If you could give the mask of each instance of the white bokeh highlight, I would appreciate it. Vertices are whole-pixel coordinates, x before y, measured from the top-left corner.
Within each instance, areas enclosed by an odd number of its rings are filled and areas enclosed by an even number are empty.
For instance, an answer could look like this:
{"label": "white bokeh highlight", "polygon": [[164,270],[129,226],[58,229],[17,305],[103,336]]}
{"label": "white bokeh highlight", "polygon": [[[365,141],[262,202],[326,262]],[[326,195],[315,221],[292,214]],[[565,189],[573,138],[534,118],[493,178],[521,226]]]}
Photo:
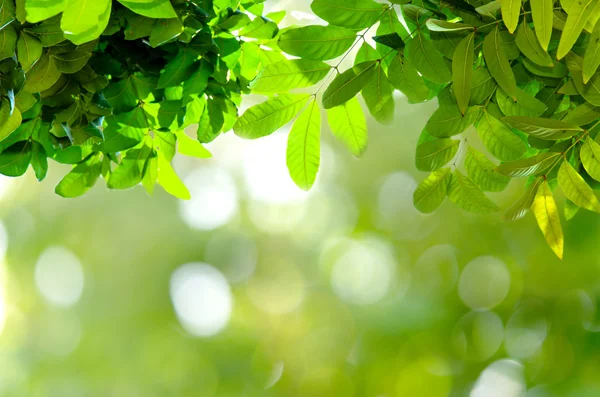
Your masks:
{"label": "white bokeh highlight", "polygon": [[464,304],[473,309],[478,310],[488,310],[500,304],[506,297],[509,291],[511,281],[509,272],[504,262],[497,258],[490,256],[482,256],[474,259],[466,265],[460,276],[458,288],[459,295]]}
{"label": "white bokeh highlight", "polygon": [[183,328],[192,335],[200,337],[208,337],[216,335],[222,331],[228,324],[233,307],[233,297],[227,280],[222,273],[210,265],[198,262],[199,263],[189,263],[181,266],[173,272],[170,282],[170,296],[177,316]]}
{"label": "white bokeh highlight", "polygon": [[34,275],[36,287],[44,299],[51,304],[60,307],[69,307],[75,305],[79,300],[82,294],[84,286],[84,274],[83,269],[79,260],[75,254],[67,248],[60,246],[52,246],[45,249],[36,262]]}
{"label": "white bokeh highlight", "polygon": [[512,360],[504,359],[492,363],[482,372],[471,392],[469,397],[522,397],[526,389],[523,372],[524,370],[522,364]]}
{"label": "white bokeh highlight", "polygon": [[183,220],[191,227],[200,230],[212,230],[220,227],[228,223],[237,214],[238,208],[238,191],[234,180],[230,174],[225,168],[216,166],[209,166],[196,169],[189,175],[185,179],[185,183],[190,191],[191,200],[180,200],[180,213]]}

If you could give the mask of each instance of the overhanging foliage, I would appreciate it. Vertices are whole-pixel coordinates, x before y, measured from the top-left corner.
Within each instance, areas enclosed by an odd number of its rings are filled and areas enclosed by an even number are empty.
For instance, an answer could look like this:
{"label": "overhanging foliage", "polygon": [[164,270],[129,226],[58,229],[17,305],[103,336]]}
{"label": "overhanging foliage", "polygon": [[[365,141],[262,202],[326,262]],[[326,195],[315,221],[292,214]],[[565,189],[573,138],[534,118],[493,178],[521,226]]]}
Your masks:
{"label": "overhanging foliage", "polygon": [[[313,186],[320,164],[321,105],[326,111],[331,131],[358,157],[368,146],[366,121],[357,97],[360,93],[371,115],[382,124],[394,123],[394,90],[402,91],[413,104],[438,98],[439,107],[422,131],[416,150],[416,168],[432,173],[420,183],[414,195],[415,207],[426,214],[435,211],[447,197],[466,212],[487,213],[500,210],[484,193],[504,191],[511,178],[528,178],[525,195],[504,213],[505,219],[519,219],[531,210],[553,251],[562,258],[563,234],[553,192],[559,187],[566,197],[565,218],[569,219],[581,208],[600,212],[600,204],[593,190],[600,181],[600,146],[596,139],[600,117],[600,22],[600,0],[461,1],[393,0],[385,4],[369,0],[314,0],[310,8],[328,24],[278,29],[283,12],[262,17],[263,1],[203,0],[96,0],[92,3],[75,0],[0,0],[0,65],[2,96],[0,111],[0,173],[19,177],[31,165],[40,181],[45,176],[48,158],[75,166],[56,188],[57,193],[68,198],[84,194],[102,175],[109,188],[129,188],[141,183],[150,194],[157,182],[176,197],[187,198],[189,194],[170,164],[176,152],[204,158],[211,155],[200,145],[231,129],[240,137],[251,139],[267,136],[295,119],[288,138],[287,163],[293,181],[304,190]],[[252,107],[238,118],[237,110],[242,94],[251,92],[267,96],[267,100]],[[356,46],[360,46],[352,67],[342,71],[340,66]],[[197,141],[187,136],[182,130],[197,124]],[[478,139],[487,154],[473,147]],[[366,37],[373,37],[375,48],[367,43]]]}

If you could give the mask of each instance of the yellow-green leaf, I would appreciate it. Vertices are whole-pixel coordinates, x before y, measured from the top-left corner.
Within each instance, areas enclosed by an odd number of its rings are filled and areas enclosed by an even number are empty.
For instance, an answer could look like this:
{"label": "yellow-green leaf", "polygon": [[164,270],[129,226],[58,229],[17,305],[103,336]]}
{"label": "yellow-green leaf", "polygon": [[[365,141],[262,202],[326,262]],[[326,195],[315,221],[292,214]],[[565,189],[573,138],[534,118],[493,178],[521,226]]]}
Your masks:
{"label": "yellow-green leaf", "polygon": [[499,192],[504,190],[511,179],[496,172],[495,169],[496,165],[487,158],[484,154],[469,146],[465,157],[464,164],[465,169],[468,175],[475,184],[484,191]]}
{"label": "yellow-green leaf", "polygon": [[297,59],[295,60],[287,60],[267,65],[259,72],[255,79],[251,82],[250,87],[254,92],[275,92],[282,93],[297,88],[310,87],[323,79],[331,69],[331,66],[323,62],[303,59]]}
{"label": "yellow-green leaf", "polygon": [[556,56],[558,61],[568,54],[578,38],[591,14],[591,11],[597,3],[597,0],[577,0],[572,3],[568,11],[568,16],[562,33],[560,39]]}
{"label": "yellow-green leaf", "polygon": [[278,42],[279,47],[286,53],[307,59],[318,60],[326,60],[338,57],[345,53],[356,40],[356,32],[342,27],[334,26],[327,26],[313,25],[299,28],[287,29],[280,34]]}
{"label": "yellow-green leaf", "polygon": [[552,35],[553,15],[553,8],[554,0],[530,0],[535,32],[541,46],[546,52]]}
{"label": "yellow-green leaf", "polygon": [[158,182],[166,192],[178,198],[185,200],[189,200],[191,196],[189,191],[176,173],[169,161],[159,152],[158,161]]}
{"label": "yellow-green leaf", "polygon": [[589,41],[587,45],[583,60],[582,73],[584,85],[588,83],[588,82],[596,72],[596,71],[600,65],[600,20],[595,26]]}
{"label": "yellow-green leaf", "polygon": [[557,160],[560,155],[558,152],[548,152],[539,154],[523,159],[500,164],[495,170],[501,174],[510,177],[523,177],[533,175],[544,171],[550,167]]}
{"label": "yellow-green leaf", "polygon": [[521,5],[521,0],[501,0],[501,8],[502,16],[504,23],[511,34],[514,32],[518,24]]}
{"label": "yellow-green leaf", "polygon": [[367,61],[354,66],[340,74],[331,82],[323,94],[322,100],[323,106],[326,109],[342,104],[350,99],[360,92],[370,80],[375,71],[379,63],[375,61]]}
{"label": "yellow-green leaf", "polygon": [[526,190],[524,194],[510,207],[506,210],[502,216],[503,220],[508,220],[512,221],[520,219],[526,215],[530,208],[537,193],[540,184],[543,179],[544,178],[538,177]]}
{"label": "yellow-green leaf", "polygon": [[303,107],[310,95],[306,94],[285,94],[271,98],[264,102],[253,106],[246,110],[233,126],[234,133],[242,138],[253,139],[269,135],[290,121]]}
{"label": "yellow-green leaf", "polygon": [[374,72],[371,76],[370,80],[366,82],[365,86],[362,90],[362,95],[368,108],[370,113],[376,121],[387,126],[393,122],[395,109],[393,95],[393,89],[389,82],[381,63],[382,62],[378,62]]}
{"label": "yellow-green leaf", "polygon": [[569,138],[581,131],[581,128],[574,123],[555,119],[543,118],[538,118],[523,116],[511,116],[501,119],[511,126],[528,134],[541,139],[550,140],[559,140]]}
{"label": "yellow-green leaf", "polygon": [[320,162],[320,134],[321,124],[320,109],[315,100],[313,100],[295,122],[289,134],[288,139],[286,158],[286,164],[292,179],[302,190],[309,190],[313,185],[316,178]]}
{"label": "yellow-green leaf", "polygon": [[527,149],[526,143],[522,140],[503,123],[495,118],[485,110],[483,115],[477,126],[477,131],[487,150],[496,158],[503,161],[511,161],[519,159],[523,156]]}
{"label": "yellow-green leaf", "polygon": [[451,72],[447,66],[440,52],[435,47],[430,39],[426,37],[420,30],[413,39],[409,40],[406,44],[404,53],[406,58],[409,58],[418,71],[424,76],[435,83],[444,84],[450,82],[452,78]]}
{"label": "yellow-green leaf", "polygon": [[531,206],[531,210],[548,244],[561,261],[563,257],[564,238],[557,207],[551,190],[546,180],[544,180],[539,187]]}
{"label": "yellow-green leaf", "polygon": [[584,167],[590,176],[596,180],[600,181],[600,145],[595,141],[588,136],[581,147],[580,151],[580,155],[581,161]]}
{"label": "yellow-green leaf", "polygon": [[334,136],[344,143],[353,155],[358,156],[362,155],[367,146],[368,138],[366,120],[358,99],[355,97],[343,104],[327,109],[328,123]]}
{"label": "yellow-green leaf", "polygon": [[499,209],[484,193],[481,189],[477,186],[466,176],[456,169],[451,176],[448,188],[448,198],[455,204],[464,210],[469,212],[480,213],[489,213],[498,211]]}
{"label": "yellow-green leaf", "polygon": [[416,209],[423,213],[432,213],[442,204],[447,194],[451,174],[449,168],[443,168],[433,172],[418,185],[413,195],[413,201]]}
{"label": "yellow-green leaf", "polygon": [[410,103],[418,103],[426,101],[429,97],[429,91],[423,79],[418,72],[409,58],[406,58],[399,52],[390,63],[388,71],[388,78],[390,82],[394,87],[402,92],[407,98]]}
{"label": "yellow-green leaf", "polygon": [[417,146],[415,160],[416,168],[422,171],[433,171],[442,167],[455,157],[461,141],[448,138],[443,139],[436,139],[422,143]]}
{"label": "yellow-green leaf", "polygon": [[42,54],[42,50],[43,48],[41,42],[34,36],[24,32],[21,32],[19,38],[17,42],[17,56],[23,70],[26,71],[30,70],[33,65],[39,60]]}
{"label": "yellow-green leaf", "polygon": [[374,24],[381,16],[386,7],[382,4],[369,0],[314,0],[311,4],[311,9],[317,16],[333,25],[342,26],[351,29],[361,29],[366,28]]}
{"label": "yellow-green leaf", "polygon": [[600,212],[600,204],[591,187],[587,184],[583,178],[568,161],[564,160],[558,172],[558,183],[567,198],[580,207],[593,211]]}

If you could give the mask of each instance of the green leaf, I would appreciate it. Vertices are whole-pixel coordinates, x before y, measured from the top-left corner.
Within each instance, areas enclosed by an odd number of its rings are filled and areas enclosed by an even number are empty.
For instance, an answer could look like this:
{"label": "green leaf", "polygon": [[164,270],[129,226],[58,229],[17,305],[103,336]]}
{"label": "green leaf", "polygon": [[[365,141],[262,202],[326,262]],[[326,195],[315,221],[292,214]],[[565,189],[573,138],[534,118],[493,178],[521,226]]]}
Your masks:
{"label": "green leaf", "polygon": [[145,114],[142,108],[137,107],[131,111],[124,113],[120,113],[115,116],[110,116],[105,119],[106,125],[104,129],[104,141],[100,146],[102,151],[111,153],[121,151],[133,147],[142,141],[149,128]]}
{"label": "green leaf", "polygon": [[529,27],[525,18],[524,18],[517,31],[515,39],[516,44],[523,54],[533,62],[539,65],[547,67],[553,67],[554,65],[550,56],[542,46],[534,34],[533,30]]}
{"label": "green leaf", "polygon": [[501,8],[502,16],[504,23],[511,34],[513,33],[517,27],[519,19],[519,15],[521,6],[521,0],[501,0]]}
{"label": "green leaf", "polygon": [[166,192],[178,198],[185,200],[189,200],[191,196],[189,191],[178,176],[169,161],[163,156],[159,154],[158,159],[158,182]]}
{"label": "green leaf", "polygon": [[285,30],[279,37],[278,44],[281,50],[291,55],[298,56],[306,59],[319,60],[326,60],[338,57],[345,53],[355,41],[357,34],[353,31],[342,27],[313,25],[304,27]]}
{"label": "green leaf", "polygon": [[184,28],[181,22],[176,18],[171,18],[169,19],[160,19],[153,25],[149,40],[150,45],[155,48],[164,44],[172,41],[175,39],[183,32]]}
{"label": "green leaf", "polygon": [[554,0],[530,0],[532,15],[536,35],[542,48],[546,51],[551,40],[553,20],[553,8]]}
{"label": "green leaf", "polygon": [[15,29],[10,25],[0,30],[0,60],[8,58],[12,58],[15,54],[17,46],[17,33]]}
{"label": "green leaf", "polygon": [[580,0],[572,2],[567,19],[561,35],[556,56],[559,61],[568,54],[580,35],[590,15],[590,13],[596,4],[596,0]]}
{"label": "green leaf", "polygon": [[289,122],[302,109],[310,95],[302,94],[284,94],[271,98],[264,102],[253,106],[246,110],[242,116],[237,121],[233,127],[235,134],[246,139],[254,139],[269,135]]}
{"label": "green leaf", "polygon": [[340,74],[332,81],[323,94],[322,101],[324,108],[328,109],[338,105],[342,104],[350,99],[360,92],[369,81],[379,63],[374,61],[368,61],[356,65]]}
{"label": "green leaf", "polygon": [[429,119],[426,125],[427,131],[433,136],[440,138],[449,137],[463,132],[478,119],[481,113],[481,107],[469,107],[463,116],[455,103],[450,105],[440,106]]}
{"label": "green leaf", "polygon": [[584,103],[569,111],[563,119],[563,121],[569,122],[579,126],[588,124],[600,119],[600,107],[591,105],[587,103]]}
{"label": "green leaf", "polygon": [[484,191],[499,192],[504,190],[507,186],[510,180],[510,178],[500,174],[495,171],[496,165],[487,158],[484,154],[469,146],[464,162],[464,166],[468,175],[475,184]]}
{"label": "green leaf", "polygon": [[309,190],[315,182],[320,162],[320,138],[321,120],[319,107],[314,99],[308,106],[306,110],[300,115],[294,123],[288,137],[286,161],[290,176],[297,186],[304,190]]}
{"label": "green leaf", "polygon": [[587,84],[592,77],[596,72],[600,63],[600,22],[597,22],[595,26],[589,41],[586,48],[583,60],[582,72],[583,80],[584,84]]}
{"label": "green leaf", "polygon": [[0,142],[6,138],[21,125],[22,120],[22,116],[20,111],[16,108],[11,112],[10,104],[8,100],[2,100],[0,107]]}
{"label": "green leaf", "polygon": [[33,65],[39,60],[42,54],[42,44],[38,39],[31,35],[22,31],[17,42],[17,54],[19,62],[22,68],[26,71],[30,70]]}
{"label": "green leaf", "polygon": [[416,149],[415,164],[417,169],[421,171],[434,171],[442,167],[454,158],[460,145],[460,141],[447,138],[442,139],[436,139],[419,144]]}
{"label": "green leaf", "polygon": [[548,244],[555,254],[562,260],[563,256],[564,240],[563,233],[558,212],[557,206],[548,183],[545,179],[540,185],[531,206],[531,210]]}
{"label": "green leaf", "polygon": [[572,76],[572,80],[579,94],[589,103],[596,106],[600,106],[600,74],[595,74],[587,84],[583,84],[582,67],[583,62],[582,58],[570,51],[566,59],[567,66]]}
{"label": "green leaf", "polygon": [[152,195],[158,178],[158,155],[154,151],[147,159],[145,165],[142,178],[142,184],[144,188],[148,194]]}
{"label": "green leaf", "polygon": [[355,156],[360,157],[367,147],[368,139],[366,120],[362,109],[356,96],[343,104],[327,109],[328,123],[334,136],[342,142],[350,151]]}
{"label": "green leaf", "polygon": [[177,149],[180,153],[184,155],[189,156],[200,158],[209,158],[213,156],[207,149],[203,147],[201,143],[196,140],[189,137],[185,132],[180,130],[175,132],[177,139]]}
{"label": "green leaf", "polygon": [[518,88],[517,91],[517,97],[516,101],[509,97],[501,88],[496,91],[496,101],[503,113],[507,116],[518,116],[539,117],[545,112],[547,108],[545,104],[528,93]]}
{"label": "green leaf", "polygon": [[570,138],[582,130],[575,123],[560,120],[544,118],[536,118],[524,116],[512,116],[501,119],[514,128],[541,139],[550,140],[558,140]]}
{"label": "green leaf", "polygon": [[425,37],[420,30],[414,38],[407,42],[404,53],[406,58],[409,58],[416,68],[423,76],[436,83],[443,84],[450,82],[452,79],[452,75],[441,54],[434,46],[432,42],[429,38]]}
{"label": "green leaf", "polygon": [[505,211],[502,217],[504,221],[514,221],[523,218],[527,213],[530,209],[540,184],[543,179],[542,177],[538,177],[532,184],[528,186],[524,194],[510,207]]}
{"label": "green leaf", "polygon": [[477,131],[487,150],[495,157],[503,161],[512,161],[521,158],[525,153],[527,149],[526,144],[503,123],[495,118],[485,110],[477,126]]}
{"label": "green leaf", "polygon": [[64,10],[68,0],[25,0],[25,6],[26,18],[28,22],[35,23],[43,21],[48,19],[60,13]]}
{"label": "green leaf", "polygon": [[548,152],[535,155],[524,159],[503,163],[494,169],[500,174],[510,177],[524,177],[544,172],[546,170],[552,165],[555,164],[561,153],[555,152]]}
{"label": "green leaf", "polygon": [[375,68],[375,72],[371,77],[362,90],[362,95],[368,108],[370,113],[375,120],[384,125],[389,125],[393,123],[395,109],[393,95],[393,89],[389,82],[381,63],[379,61]]}
{"label": "green leaf", "polygon": [[101,172],[101,162],[99,154],[94,154],[76,165],[58,184],[55,189],[55,193],[66,198],[72,198],[81,196],[94,186]]}
{"label": "green leaf", "polygon": [[451,176],[448,188],[448,198],[455,204],[464,210],[469,212],[480,213],[489,213],[498,211],[499,209],[496,204],[495,204],[487,198],[482,190],[478,187],[466,176],[456,169]]}
{"label": "green leaf", "polygon": [[399,52],[393,59],[389,65],[388,76],[389,81],[394,87],[402,92],[407,98],[410,103],[418,103],[426,101],[429,97],[429,91],[423,80],[412,63],[409,58],[404,58]]}
{"label": "green leaf", "polygon": [[82,44],[97,39],[107,26],[110,17],[112,0],[95,0],[91,2],[87,0],[68,0],[62,15],[60,26],[64,33],[66,38],[76,44]]}
{"label": "green leaf", "polygon": [[572,219],[576,214],[579,211],[580,207],[579,207],[570,200],[566,199],[565,198],[564,209],[564,215],[566,220],[568,221]]}
{"label": "green leaf", "polygon": [[394,32],[387,34],[375,36],[373,37],[373,41],[384,46],[397,50],[403,49],[405,45],[402,39],[399,34]]}
{"label": "green leaf", "polygon": [[460,112],[464,115],[469,105],[472,86],[474,47],[474,43],[475,33],[471,33],[462,40],[458,45],[454,53],[452,61],[452,69],[453,89]]}
{"label": "green leaf", "polygon": [[442,204],[445,199],[448,189],[449,182],[451,178],[450,168],[443,168],[433,172],[418,185],[413,195],[413,200],[415,208],[422,213],[432,213]]}
{"label": "green leaf", "polygon": [[585,169],[590,176],[596,180],[600,181],[600,145],[595,141],[588,136],[581,147],[580,152],[580,158],[583,165]]}
{"label": "green leaf", "polygon": [[82,69],[86,65],[92,54],[83,50],[74,50],[74,51],[57,54],[52,54],[52,56],[55,60],[57,66],[62,73],[71,74],[75,73]]}
{"label": "green leaf", "polygon": [[587,184],[583,178],[568,161],[564,160],[558,172],[558,183],[567,198],[580,207],[593,211],[600,212],[600,204],[591,187]]}
{"label": "green leaf", "polygon": [[27,141],[22,141],[14,144],[0,153],[0,174],[12,177],[22,176],[26,172],[31,160],[32,155],[31,142]]}
{"label": "green leaf", "polygon": [[480,104],[489,98],[494,92],[497,86],[494,80],[485,67],[480,67],[473,71],[471,94],[470,95],[470,105],[475,105]]}
{"label": "green leaf", "polygon": [[311,9],[317,16],[333,25],[345,27],[346,28],[358,30],[369,27],[375,23],[381,16],[386,7],[382,4],[369,0],[314,0],[311,4]]}
{"label": "green leaf", "polygon": [[331,66],[323,62],[319,61],[300,59],[288,60],[267,65],[259,73],[251,83],[250,88],[256,92],[276,92],[280,93],[288,91],[292,89],[310,87],[323,79],[331,69]]}
{"label": "green leaf", "polygon": [[177,15],[171,4],[171,0],[116,0],[120,3],[134,12],[143,16],[151,18],[176,18]]}
{"label": "green leaf", "polygon": [[191,77],[197,69],[196,61],[198,56],[195,52],[184,47],[178,53],[176,57],[165,66],[161,72],[158,82],[157,88],[163,88],[177,86]]}
{"label": "green leaf", "polygon": [[515,102],[517,98],[517,87],[515,77],[503,49],[503,39],[498,26],[485,37],[483,44],[483,55],[489,71],[499,85]]}
{"label": "green leaf", "polygon": [[279,31],[279,29],[276,23],[264,17],[257,17],[249,24],[244,27],[239,33],[240,36],[264,40],[269,40],[276,36]]}
{"label": "green leaf", "polygon": [[42,181],[46,176],[48,168],[48,164],[47,157],[45,150],[41,144],[37,142],[33,141],[32,144],[32,152],[31,165],[34,171],[36,177],[38,181]]}
{"label": "green leaf", "polygon": [[474,26],[458,22],[450,22],[442,20],[433,19],[429,19],[425,22],[427,27],[430,31],[443,32],[456,32],[468,30],[475,30]]}
{"label": "green leaf", "polygon": [[140,145],[127,151],[121,162],[110,175],[106,186],[111,189],[129,189],[139,184],[142,180],[146,163],[149,157],[153,156],[153,150],[148,144],[148,139]]}

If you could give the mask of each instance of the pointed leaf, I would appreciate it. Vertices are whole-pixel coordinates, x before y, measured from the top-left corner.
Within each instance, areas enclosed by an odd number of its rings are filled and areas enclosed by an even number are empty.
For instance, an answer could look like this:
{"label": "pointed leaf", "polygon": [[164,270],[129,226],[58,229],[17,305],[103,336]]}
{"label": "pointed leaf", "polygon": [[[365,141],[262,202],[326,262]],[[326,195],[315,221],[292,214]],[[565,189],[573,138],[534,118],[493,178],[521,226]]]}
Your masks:
{"label": "pointed leaf", "polygon": [[550,140],[558,140],[570,138],[582,130],[575,123],[560,120],[544,118],[536,118],[524,116],[512,116],[508,117],[504,117],[502,120],[514,128],[541,139]]}
{"label": "pointed leaf", "polygon": [[176,18],[177,15],[171,4],[171,0],[116,0],[120,3],[134,12],[143,16],[151,18]]}
{"label": "pointed leaf", "polygon": [[499,209],[496,204],[495,204],[487,198],[482,190],[478,187],[466,176],[456,169],[451,176],[448,189],[448,198],[455,204],[464,210],[469,212],[480,213],[489,213],[498,211]]}
{"label": "pointed leaf", "polygon": [[368,108],[370,113],[376,121],[387,126],[393,122],[395,109],[393,95],[393,89],[389,82],[381,63],[382,62],[378,62],[374,72],[371,77],[362,90],[362,95]]}
{"label": "pointed leaf", "polygon": [[33,65],[39,60],[42,54],[42,45],[40,41],[34,36],[22,31],[17,42],[17,54],[19,62],[24,71],[30,70]]}
{"label": "pointed leaf", "polygon": [[585,169],[591,177],[600,182],[600,145],[595,141],[588,136],[581,147],[580,151],[580,155],[581,161]]}
{"label": "pointed leaf", "polygon": [[489,160],[484,154],[469,146],[464,162],[464,166],[468,175],[475,184],[484,191],[499,192],[504,190],[507,186],[510,180],[510,178],[500,174],[495,171],[496,165]]}
{"label": "pointed leaf", "polygon": [[254,80],[250,83],[250,89],[256,92],[273,92],[282,93],[297,88],[310,87],[323,79],[331,70],[331,66],[323,62],[303,59],[297,59],[295,60],[287,60],[267,65],[258,74]]}
{"label": "pointed leaf", "polygon": [[587,21],[591,14],[591,10],[595,7],[597,0],[579,0],[571,3],[571,5],[568,11],[568,16],[560,38],[556,58],[559,60],[568,54],[580,35]]}
{"label": "pointed leaf", "polygon": [[417,146],[415,159],[416,169],[423,171],[433,171],[442,167],[454,158],[460,145],[460,141],[452,139],[446,138],[444,139],[437,139],[420,144]]}
{"label": "pointed leaf", "polygon": [[521,158],[527,150],[526,144],[503,123],[495,118],[485,110],[481,119],[477,125],[477,131],[481,139],[489,152],[495,157],[503,161],[512,161]]}
{"label": "pointed leaf", "polygon": [[95,0],[91,2],[87,0],[68,0],[61,19],[61,28],[68,39],[77,45],[86,43],[98,38],[107,26],[110,17],[112,0]]}
{"label": "pointed leaf", "polygon": [[166,192],[174,196],[183,200],[189,200],[191,196],[189,191],[176,173],[169,161],[159,153],[158,160],[158,182]]}
{"label": "pointed leaf", "polygon": [[517,31],[515,39],[516,44],[523,54],[533,62],[540,66],[551,67],[554,65],[550,56],[543,48],[534,34],[534,31],[529,27],[525,18],[524,18]]}
{"label": "pointed leaf", "polygon": [[462,115],[456,104],[445,106],[441,106],[435,111],[426,124],[427,131],[433,136],[440,138],[449,137],[461,133],[478,119],[481,113],[481,107],[469,107],[464,115]]}
{"label": "pointed leaf", "polygon": [[340,140],[350,151],[355,156],[361,156],[367,146],[368,138],[366,120],[362,109],[357,98],[355,97],[341,105],[336,106],[327,110],[328,122],[334,136]]}
{"label": "pointed leaf", "polygon": [[469,30],[475,30],[474,26],[458,22],[450,22],[442,20],[433,19],[429,19],[425,22],[427,27],[430,31],[445,32],[455,32]]}
{"label": "pointed leaf", "polygon": [[314,0],[311,4],[311,9],[317,16],[333,25],[342,26],[351,29],[361,29],[369,27],[375,23],[381,16],[386,7],[382,4],[369,0]]}
{"label": "pointed leaf", "polygon": [[264,102],[253,106],[246,110],[233,126],[235,134],[243,138],[250,139],[254,139],[269,135],[289,122],[303,107],[310,95],[300,94],[285,94],[271,98]]}
{"label": "pointed leaf", "polygon": [[580,207],[593,211],[600,212],[600,204],[591,187],[587,184],[583,178],[568,161],[564,160],[558,172],[558,183],[567,198]]}
{"label": "pointed leaf", "polygon": [[458,45],[454,53],[452,65],[453,91],[455,95],[459,109],[464,116],[469,104],[472,86],[474,46],[475,33],[472,33],[463,39]]}
{"label": "pointed leaf", "polygon": [[600,65],[600,21],[596,23],[596,24],[586,48],[583,60],[582,73],[584,85],[588,83],[588,82],[595,73]]}
{"label": "pointed leaf", "polygon": [[322,100],[323,106],[326,109],[342,104],[353,97],[361,91],[370,79],[379,63],[374,61],[369,61],[354,66],[340,74],[332,81],[323,94]]}
{"label": "pointed leaf", "polygon": [[304,190],[309,190],[312,186],[316,178],[319,167],[320,159],[320,138],[321,120],[319,107],[314,99],[295,122],[290,132],[288,139],[286,159],[286,163],[291,177],[298,187]]}
{"label": "pointed leaf", "polygon": [[545,179],[539,187],[534,200],[531,206],[531,210],[536,219],[538,225],[550,247],[561,261],[563,257],[564,238],[557,207],[553,196],[547,181]]}
{"label": "pointed leaf", "polygon": [[409,58],[404,57],[399,52],[393,59],[389,65],[388,76],[389,81],[395,88],[399,90],[407,97],[409,102],[414,103],[418,103],[426,101],[429,97],[429,91],[422,78],[419,74]]}
{"label": "pointed leaf", "polygon": [[519,19],[519,15],[521,6],[521,0],[501,0],[501,8],[502,16],[504,23],[511,34],[513,33],[517,27]]}
{"label": "pointed leaf", "polygon": [[515,161],[500,164],[495,170],[501,174],[510,177],[524,177],[540,173],[546,170],[553,164],[554,164],[561,154],[557,152],[549,152],[535,155],[531,157]]}
{"label": "pointed leaf", "polygon": [[413,200],[415,208],[422,213],[432,213],[442,204],[446,196],[451,175],[449,168],[443,168],[433,172],[418,185],[413,195]]}
{"label": "pointed leaf", "polygon": [[100,176],[101,166],[100,156],[96,154],[89,157],[75,166],[58,184],[55,189],[56,194],[66,198],[72,198],[81,196],[94,186],[99,176]]}
{"label": "pointed leaf", "polygon": [[553,7],[554,3],[553,0],[530,0],[533,21],[536,35],[542,48],[547,51],[552,34],[553,16]]}
{"label": "pointed leaf", "polygon": [[523,195],[510,207],[505,211],[502,217],[504,221],[512,221],[520,219],[524,217],[530,209],[533,202],[537,193],[539,186],[543,178],[539,177],[528,187]]}
{"label": "pointed leaf", "polygon": [[288,29],[282,32],[279,37],[278,44],[281,50],[289,54],[301,57],[305,59],[320,60],[326,60],[338,57],[345,53],[352,45],[356,39],[356,32],[342,27],[334,26],[325,26],[313,25],[299,28]]}
{"label": "pointed leaf", "polygon": [[503,39],[498,26],[485,37],[483,44],[483,54],[489,71],[501,88],[515,101],[517,97],[517,87],[515,77],[503,49]]}
{"label": "pointed leaf", "polygon": [[434,46],[431,40],[426,37],[420,30],[415,37],[406,43],[404,54],[405,58],[409,58],[418,71],[424,76],[435,83],[444,84],[452,81],[452,75],[441,54]]}
{"label": "pointed leaf", "polygon": [[43,21],[48,19],[62,12],[67,4],[66,0],[25,0],[25,6],[26,18],[28,22],[35,23]]}

